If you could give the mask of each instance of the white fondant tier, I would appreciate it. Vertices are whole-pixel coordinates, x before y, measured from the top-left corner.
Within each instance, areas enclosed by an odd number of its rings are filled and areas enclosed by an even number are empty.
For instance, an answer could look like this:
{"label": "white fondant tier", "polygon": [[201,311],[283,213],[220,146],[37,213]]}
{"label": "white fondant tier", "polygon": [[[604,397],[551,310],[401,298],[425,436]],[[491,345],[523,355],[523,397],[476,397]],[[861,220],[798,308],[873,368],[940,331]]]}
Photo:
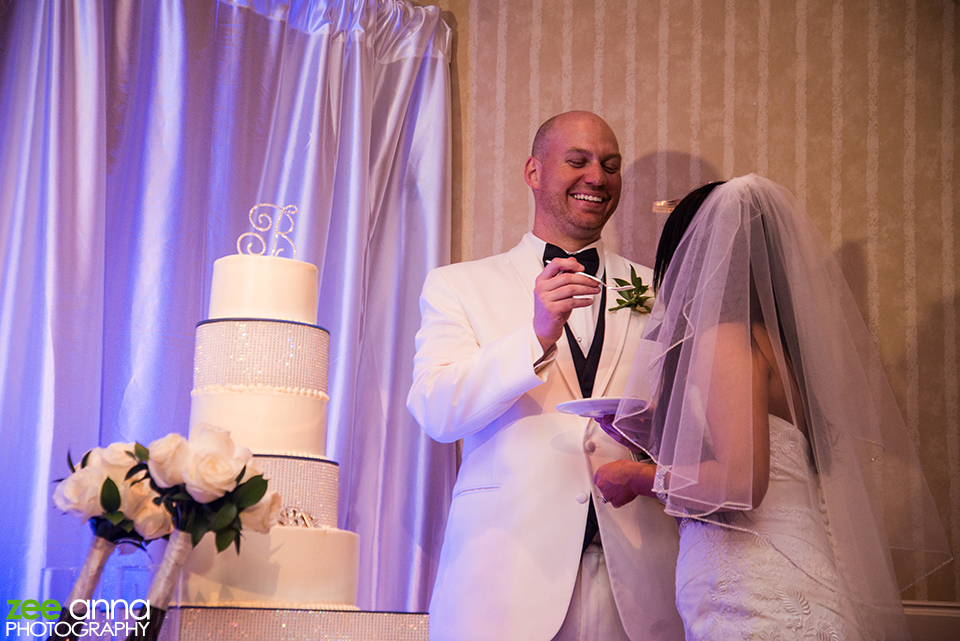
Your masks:
{"label": "white fondant tier", "polygon": [[281,257],[241,254],[222,257],[214,262],[214,267],[208,318],[265,318],[295,321],[312,324],[316,324],[318,304],[318,269],[309,263]]}
{"label": "white fondant tier", "polygon": [[190,554],[181,574],[179,606],[263,607],[271,608],[324,609],[356,607],[359,559],[359,536],[354,533],[335,529],[274,526],[268,534],[243,532],[239,557],[233,546],[218,555],[212,535],[205,536]]}
{"label": "white fondant tier", "polygon": [[233,441],[248,448],[255,454],[289,454],[325,456],[327,399],[251,387],[241,391],[227,390],[215,388],[209,391],[194,391],[191,395],[190,427],[203,423],[220,427],[230,432]]}

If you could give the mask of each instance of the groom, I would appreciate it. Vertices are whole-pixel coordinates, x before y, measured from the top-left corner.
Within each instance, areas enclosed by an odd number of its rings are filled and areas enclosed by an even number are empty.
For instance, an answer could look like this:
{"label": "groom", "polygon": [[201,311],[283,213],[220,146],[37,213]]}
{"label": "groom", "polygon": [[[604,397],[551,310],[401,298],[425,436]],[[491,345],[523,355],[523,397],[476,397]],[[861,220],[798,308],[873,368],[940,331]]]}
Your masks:
{"label": "groom", "polygon": [[[590,112],[568,112],[549,119],[538,131],[523,173],[535,199],[534,227],[513,250],[490,258],[438,268],[428,274],[421,296],[422,325],[416,337],[414,380],[406,405],[429,436],[444,443],[463,439],[463,459],[454,490],[430,608],[430,636],[433,641],[591,639],[682,640],[682,625],[674,605],[674,578],[678,530],[656,501],[643,498],[617,510],[605,503],[591,482],[596,468],[609,461],[630,457],[628,451],[605,434],[593,420],[556,412],[556,405],[569,400],[622,394],[647,317],[634,310],[606,311],[616,303],[581,271],[586,270],[611,283],[614,277],[629,279],[631,263],[605,248],[600,233],[619,203],[621,158],[615,135],[605,121]],[[636,265],[637,272],[649,283],[650,270]]]}

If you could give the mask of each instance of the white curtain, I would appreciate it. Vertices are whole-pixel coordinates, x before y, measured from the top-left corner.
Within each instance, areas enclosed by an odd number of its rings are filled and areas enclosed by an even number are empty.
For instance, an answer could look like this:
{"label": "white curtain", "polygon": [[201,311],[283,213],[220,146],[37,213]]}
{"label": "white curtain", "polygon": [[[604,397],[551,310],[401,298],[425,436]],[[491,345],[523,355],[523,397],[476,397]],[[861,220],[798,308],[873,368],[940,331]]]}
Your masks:
{"label": "white curtain", "polygon": [[[0,591],[7,599],[58,598],[72,569],[79,567],[90,538],[88,528],[52,507],[53,480],[66,474],[66,455],[115,441],[150,441],[172,431],[187,432],[195,325],[206,313],[213,260],[236,251],[236,238],[250,227],[246,212],[259,202],[298,206],[294,238],[298,258],[318,265],[321,275],[319,324],[332,332],[327,456],[341,463],[340,527],[361,535],[360,607],[417,612],[427,607],[455,469],[455,452],[426,438],[405,409],[418,317],[417,296],[427,269],[449,261],[450,157],[449,30],[435,7],[416,7],[406,0],[223,1],[209,0],[0,0],[0,503],[6,526],[0,541]],[[104,596],[122,597],[123,581],[105,577]],[[116,567],[146,567],[151,561],[140,552]]]}

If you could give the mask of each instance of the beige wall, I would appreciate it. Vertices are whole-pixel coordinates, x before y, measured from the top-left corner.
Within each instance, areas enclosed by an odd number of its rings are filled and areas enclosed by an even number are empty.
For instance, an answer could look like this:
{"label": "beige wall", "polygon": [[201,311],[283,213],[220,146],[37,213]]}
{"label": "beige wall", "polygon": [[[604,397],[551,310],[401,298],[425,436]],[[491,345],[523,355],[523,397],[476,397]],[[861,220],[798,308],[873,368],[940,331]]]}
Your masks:
{"label": "beige wall", "polygon": [[[877,341],[909,428],[920,445],[922,460],[954,549],[960,551],[960,438],[957,317],[960,310],[960,265],[956,256],[960,194],[957,121],[960,110],[960,11],[955,0],[434,0],[455,32],[452,84],[454,107],[453,261],[483,257],[510,248],[532,224],[532,200],[521,173],[535,129],[548,116],[570,109],[589,109],[604,116],[618,134],[625,159],[623,200],[604,238],[627,256],[651,265],[662,218],[650,212],[653,200],[680,196],[700,183],[756,171],[788,186],[805,205],[839,258]],[[960,575],[951,564],[905,596],[925,600],[960,601]]]}

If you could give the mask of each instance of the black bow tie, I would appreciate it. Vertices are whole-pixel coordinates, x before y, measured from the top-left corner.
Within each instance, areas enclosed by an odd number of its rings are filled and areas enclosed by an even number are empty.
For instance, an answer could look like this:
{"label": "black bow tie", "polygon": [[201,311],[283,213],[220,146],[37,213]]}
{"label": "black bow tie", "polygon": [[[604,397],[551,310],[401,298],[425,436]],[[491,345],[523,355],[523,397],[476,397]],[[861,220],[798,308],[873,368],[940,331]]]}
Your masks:
{"label": "black bow tie", "polygon": [[543,260],[545,264],[554,258],[561,258],[574,257],[585,269],[585,273],[596,276],[599,267],[599,255],[596,248],[590,248],[574,254],[569,254],[561,248],[553,244],[547,243],[543,255]]}

